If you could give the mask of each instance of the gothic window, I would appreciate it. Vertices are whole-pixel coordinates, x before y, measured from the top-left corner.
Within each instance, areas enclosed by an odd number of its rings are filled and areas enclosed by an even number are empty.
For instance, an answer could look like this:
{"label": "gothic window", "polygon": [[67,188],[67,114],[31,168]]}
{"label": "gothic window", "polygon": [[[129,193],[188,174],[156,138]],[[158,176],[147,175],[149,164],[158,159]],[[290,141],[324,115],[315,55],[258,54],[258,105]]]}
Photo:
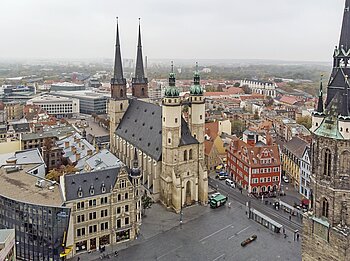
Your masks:
{"label": "gothic window", "polygon": [[192,153],[192,149],[190,149],[189,152],[189,160],[192,160],[192,156],[193,158]]}
{"label": "gothic window", "polygon": [[187,161],[187,150],[185,150],[184,153],[184,161]]}
{"label": "gothic window", "polygon": [[171,139],[172,137],[171,132],[168,132],[168,136],[167,134],[168,138],[168,144],[171,144]]}
{"label": "gothic window", "polygon": [[145,96],[145,89],[143,87],[141,90],[142,96]]}
{"label": "gothic window", "polygon": [[124,94],[123,93],[123,89],[120,89],[120,97],[122,98]]}
{"label": "gothic window", "polygon": [[350,153],[349,151],[345,151],[341,153],[340,158],[340,166],[341,172],[346,173],[350,172]]}
{"label": "gothic window", "polygon": [[329,206],[328,202],[326,198],[325,197],[322,201],[322,216],[328,218],[328,210]]}
{"label": "gothic window", "polygon": [[324,176],[329,177],[330,177],[331,171],[331,151],[328,149],[326,149],[324,153],[324,173],[323,171]]}
{"label": "gothic window", "polygon": [[120,107],[121,112],[123,109],[123,104],[121,102]]}

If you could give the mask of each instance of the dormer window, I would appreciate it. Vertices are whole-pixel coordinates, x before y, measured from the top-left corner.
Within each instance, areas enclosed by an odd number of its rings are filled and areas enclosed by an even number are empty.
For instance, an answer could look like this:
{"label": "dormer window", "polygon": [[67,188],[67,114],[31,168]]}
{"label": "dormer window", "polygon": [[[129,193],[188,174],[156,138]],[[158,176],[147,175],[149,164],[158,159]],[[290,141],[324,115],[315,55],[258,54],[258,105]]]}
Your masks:
{"label": "dormer window", "polygon": [[94,189],[93,185],[91,185],[89,191],[90,195],[94,195]]}
{"label": "dormer window", "polygon": [[101,192],[104,193],[106,192],[106,188],[104,182],[101,187]]}
{"label": "dormer window", "polygon": [[81,197],[79,198],[83,197],[83,194],[82,189],[83,188],[79,187],[78,192],[78,197]]}

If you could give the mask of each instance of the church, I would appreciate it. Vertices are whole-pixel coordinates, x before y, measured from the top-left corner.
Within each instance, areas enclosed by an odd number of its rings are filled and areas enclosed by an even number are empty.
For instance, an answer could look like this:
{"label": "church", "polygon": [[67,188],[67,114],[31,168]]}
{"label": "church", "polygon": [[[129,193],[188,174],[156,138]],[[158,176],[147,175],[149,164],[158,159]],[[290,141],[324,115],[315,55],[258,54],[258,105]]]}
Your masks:
{"label": "church", "polygon": [[[194,75],[194,82],[190,89],[189,99],[182,99],[176,84],[175,74],[172,67],[167,88],[161,106],[148,102],[148,80],[145,75],[143,63],[141,39],[141,28],[139,23],[136,67],[134,76],[131,81],[132,97],[127,97],[127,85],[123,73],[120,43],[119,38],[119,27],[117,22],[115,54],[114,74],[111,80],[111,96],[108,107],[110,123],[110,147],[112,152],[130,168],[136,155],[142,175],[141,180],[146,190],[151,194],[154,199],[159,201],[169,209],[180,212],[183,207],[197,203],[206,204],[208,199],[208,175],[204,161],[204,136],[205,114],[205,101],[202,87],[200,83],[200,76],[197,69]],[[182,112],[185,105],[189,107],[189,116],[187,122],[183,117]]]}
{"label": "church", "polygon": [[311,179],[311,209],[304,215],[303,222],[302,260],[350,260],[350,154],[350,83],[348,77],[350,73],[350,0],[346,0],[340,39],[339,44],[335,49],[333,56],[333,67],[327,89],[327,98],[324,104],[323,96],[322,81],[321,82],[318,102],[316,110],[312,116],[312,126],[313,140],[311,146],[312,168]]}

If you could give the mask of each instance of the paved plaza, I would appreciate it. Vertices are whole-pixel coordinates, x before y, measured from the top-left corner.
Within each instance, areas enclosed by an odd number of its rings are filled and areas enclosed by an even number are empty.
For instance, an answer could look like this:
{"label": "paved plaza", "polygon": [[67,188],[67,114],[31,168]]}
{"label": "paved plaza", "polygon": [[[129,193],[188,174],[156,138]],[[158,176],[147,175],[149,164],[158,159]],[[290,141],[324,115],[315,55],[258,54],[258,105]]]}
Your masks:
{"label": "paved plaza", "polygon": [[[125,243],[114,247],[113,251],[118,249],[119,253],[119,257],[111,257],[112,260],[165,260],[169,261],[174,260],[207,260],[211,261],[228,260],[301,260],[301,242],[294,241],[291,233],[287,233],[288,237],[284,238],[282,234],[276,234],[254,221],[247,219],[243,206],[233,201],[230,208],[227,205],[217,209],[210,209],[209,206],[193,206],[184,209],[184,221],[181,226],[179,220],[179,215],[165,210],[161,205],[155,204],[152,208],[147,210],[147,215],[143,220],[140,237],[133,242]],[[99,252],[80,255],[81,260],[99,260]],[[253,234],[257,235],[257,240],[245,247],[241,247],[241,242]],[[112,248],[107,248],[107,252],[112,252]]]}

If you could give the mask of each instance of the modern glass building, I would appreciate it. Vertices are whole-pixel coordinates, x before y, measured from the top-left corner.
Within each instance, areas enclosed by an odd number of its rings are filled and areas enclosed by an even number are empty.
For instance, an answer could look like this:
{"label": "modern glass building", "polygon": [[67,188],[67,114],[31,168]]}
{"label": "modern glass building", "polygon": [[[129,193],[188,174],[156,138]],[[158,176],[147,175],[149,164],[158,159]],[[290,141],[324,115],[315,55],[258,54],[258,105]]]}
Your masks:
{"label": "modern glass building", "polygon": [[0,229],[15,229],[16,239],[16,255],[17,260],[37,260],[48,261],[61,260],[60,256],[65,250],[66,235],[68,228],[70,213],[70,209],[63,206],[63,201],[60,194],[60,186],[50,181],[39,178],[27,173],[33,166],[22,166],[10,172],[8,166],[4,166],[0,168],[0,184],[2,184],[0,190]]}

